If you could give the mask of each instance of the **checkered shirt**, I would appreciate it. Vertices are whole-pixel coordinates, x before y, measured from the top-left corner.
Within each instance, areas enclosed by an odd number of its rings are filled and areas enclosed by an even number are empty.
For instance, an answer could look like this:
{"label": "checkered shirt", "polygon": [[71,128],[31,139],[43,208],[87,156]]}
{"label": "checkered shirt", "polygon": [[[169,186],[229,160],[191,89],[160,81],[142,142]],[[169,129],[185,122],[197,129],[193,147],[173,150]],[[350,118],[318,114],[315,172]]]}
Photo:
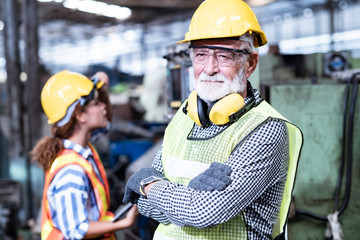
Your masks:
{"label": "checkered shirt", "polygon": [[[244,213],[248,239],[272,239],[272,228],[276,220],[280,205],[287,174],[288,144],[288,137],[286,125],[280,121],[270,121],[254,132],[244,143],[237,147],[229,157],[226,163],[233,171],[231,175],[232,183],[223,191],[216,191],[200,194],[195,190],[181,184],[162,181],[155,184],[149,192],[148,199],[139,198],[138,207],[141,214],[150,217],[164,224],[174,224],[180,226],[192,226],[198,228],[205,228],[214,226],[227,221],[239,214]],[[190,135],[196,138],[211,137],[224,130],[226,125],[221,126],[213,124],[206,127],[200,127],[195,124]],[[160,149],[155,158],[152,166],[163,174]],[[261,98],[257,90],[254,90],[255,101],[259,103]],[[199,214],[199,209],[206,208],[208,214]],[[245,104],[250,102],[251,98],[245,98]]]}

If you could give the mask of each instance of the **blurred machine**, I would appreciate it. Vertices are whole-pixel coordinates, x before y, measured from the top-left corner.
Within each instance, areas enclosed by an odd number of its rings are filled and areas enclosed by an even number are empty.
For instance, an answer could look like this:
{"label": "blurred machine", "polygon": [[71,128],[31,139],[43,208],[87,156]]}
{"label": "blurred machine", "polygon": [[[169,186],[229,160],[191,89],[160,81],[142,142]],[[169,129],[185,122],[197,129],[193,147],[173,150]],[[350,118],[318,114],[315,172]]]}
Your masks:
{"label": "blurred machine", "polygon": [[18,211],[21,205],[20,185],[17,181],[1,179],[0,182],[0,239],[9,240],[13,240],[17,239],[17,231],[19,223],[18,220]]}
{"label": "blurred machine", "polygon": [[360,180],[357,173],[360,168],[360,124],[360,105],[358,96],[358,86],[360,79],[360,70],[356,59],[352,60],[349,52],[332,52],[324,54],[298,55],[272,55],[263,57],[261,64],[261,73],[268,74],[261,80],[261,94],[268,101],[282,114],[302,129],[304,136],[304,144],[299,164],[288,228],[289,239],[295,240],[350,239],[359,239],[358,228],[360,206],[358,202],[360,195]]}
{"label": "blurred machine", "polygon": [[188,50],[188,44],[176,44],[174,45],[170,45],[167,49],[167,53],[164,57],[167,61],[167,70],[168,74],[167,81],[167,95],[169,106],[168,114],[170,118],[175,114],[176,110],[180,107],[182,102],[186,99],[193,88],[192,82],[193,74],[193,69]]}

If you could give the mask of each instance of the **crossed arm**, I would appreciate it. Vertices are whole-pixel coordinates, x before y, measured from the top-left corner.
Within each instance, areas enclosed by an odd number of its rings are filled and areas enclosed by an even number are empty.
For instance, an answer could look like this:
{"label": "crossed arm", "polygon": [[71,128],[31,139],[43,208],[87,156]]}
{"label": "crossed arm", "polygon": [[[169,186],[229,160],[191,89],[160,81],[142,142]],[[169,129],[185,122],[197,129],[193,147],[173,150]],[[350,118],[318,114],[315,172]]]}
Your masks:
{"label": "crossed arm", "polygon": [[[141,197],[138,202],[138,207],[141,214],[152,218],[162,223],[167,224],[172,223],[181,226],[191,226],[199,228],[204,228],[214,226],[227,221],[238,214],[255,201],[266,191],[275,184],[279,183],[286,173],[287,165],[283,163],[287,161],[287,133],[286,128],[282,123],[276,122],[270,122],[262,127],[233,153],[229,158],[226,163],[232,170],[231,176],[232,181],[230,185],[221,191],[216,190],[212,191],[199,191],[184,185],[167,181],[162,181],[154,183],[148,192],[148,198],[146,199]],[[163,173],[161,161],[161,150],[157,155],[152,166],[161,173]],[[269,131],[271,127],[271,135],[264,133]],[[274,201],[281,201],[280,198]],[[277,211],[275,207],[272,211]]]}

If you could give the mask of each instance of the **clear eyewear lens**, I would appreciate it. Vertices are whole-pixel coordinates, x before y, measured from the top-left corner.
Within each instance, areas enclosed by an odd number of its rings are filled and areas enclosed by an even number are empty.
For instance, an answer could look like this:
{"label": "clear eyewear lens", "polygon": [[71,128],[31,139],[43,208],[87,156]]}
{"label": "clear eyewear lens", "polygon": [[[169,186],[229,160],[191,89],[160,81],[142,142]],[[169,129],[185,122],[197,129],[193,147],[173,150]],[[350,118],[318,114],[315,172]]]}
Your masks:
{"label": "clear eyewear lens", "polygon": [[230,66],[234,66],[238,60],[237,53],[234,52],[230,50],[212,50],[204,48],[204,49],[199,48],[195,48],[194,50],[193,48],[193,60],[195,63],[202,64],[206,64],[211,56],[212,56],[219,66],[224,66],[222,67]]}

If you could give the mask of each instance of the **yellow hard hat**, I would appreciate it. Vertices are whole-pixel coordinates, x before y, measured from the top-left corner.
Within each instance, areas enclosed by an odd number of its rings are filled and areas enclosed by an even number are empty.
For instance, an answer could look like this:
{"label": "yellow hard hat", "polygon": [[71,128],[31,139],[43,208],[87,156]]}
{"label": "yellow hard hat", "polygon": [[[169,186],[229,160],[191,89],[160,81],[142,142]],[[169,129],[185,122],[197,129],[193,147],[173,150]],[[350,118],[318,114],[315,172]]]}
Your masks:
{"label": "yellow hard hat", "polygon": [[98,82],[94,82],[82,74],[66,70],[57,73],[48,79],[42,90],[41,95],[41,101],[42,107],[44,111],[48,118],[48,123],[52,124],[57,122],[64,118],[67,113],[69,107],[82,97],[88,96],[91,92],[96,84],[97,89],[103,85],[103,82],[99,81]]}
{"label": "yellow hard hat", "polygon": [[254,46],[257,47],[267,44],[267,40],[265,34],[261,29],[256,16],[250,7],[242,0],[207,0],[202,2],[195,12],[190,23],[189,30],[185,35],[185,39],[177,43],[182,43],[195,40],[219,38],[227,38],[240,36],[248,32],[251,33],[255,33]]}

